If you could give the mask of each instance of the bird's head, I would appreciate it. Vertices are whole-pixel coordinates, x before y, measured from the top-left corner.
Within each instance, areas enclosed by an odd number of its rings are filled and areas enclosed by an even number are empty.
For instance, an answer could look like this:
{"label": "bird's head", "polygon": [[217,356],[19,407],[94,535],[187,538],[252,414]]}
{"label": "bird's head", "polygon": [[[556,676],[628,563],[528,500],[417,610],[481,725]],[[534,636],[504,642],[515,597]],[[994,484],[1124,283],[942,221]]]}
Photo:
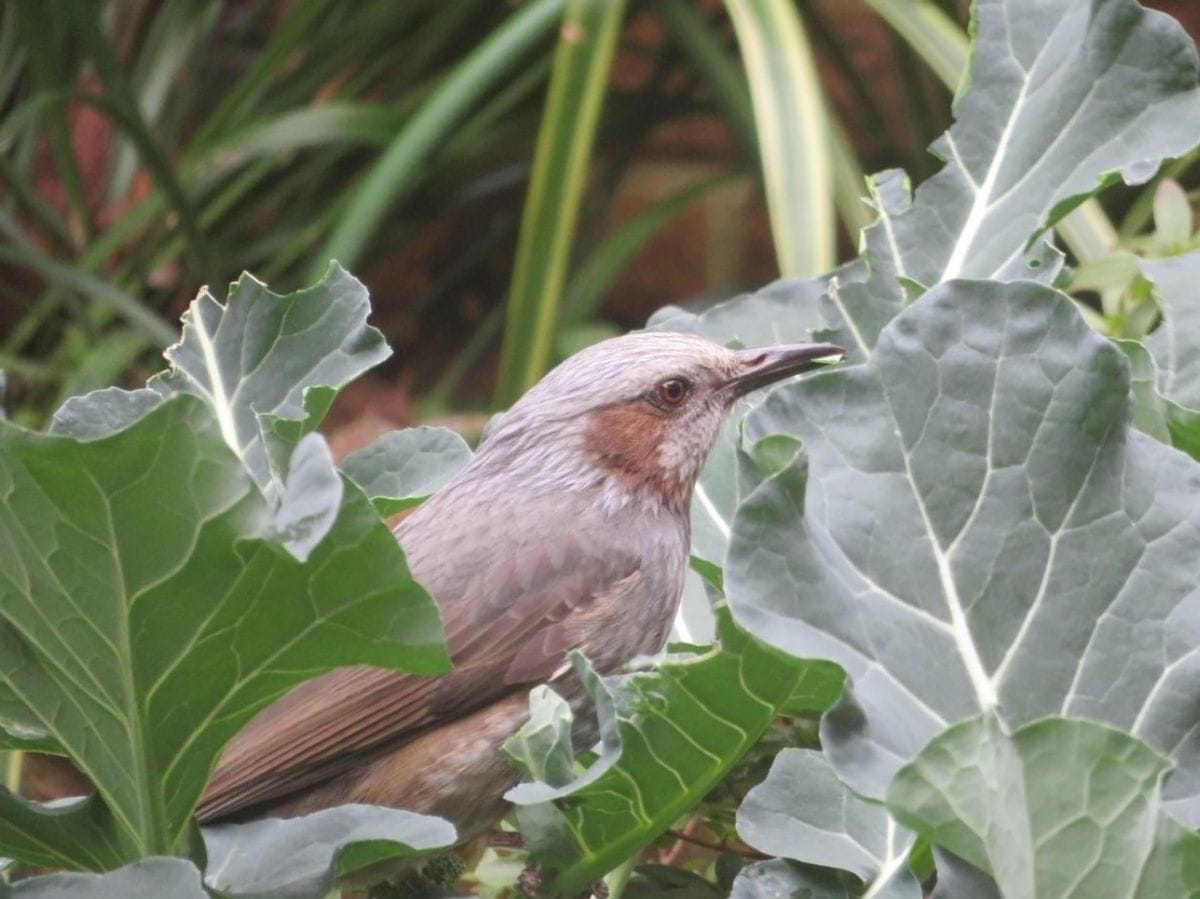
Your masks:
{"label": "bird's head", "polygon": [[544,377],[498,420],[480,450],[480,464],[501,466],[521,478],[558,491],[603,486],[611,505],[637,501],[660,504],[685,513],[697,476],[714,443],[724,414],[747,393],[817,366],[820,360],[843,355],[843,349],[830,344],[806,343],[732,350],[697,335],[667,332],[639,332],[602,341],[568,358]]}

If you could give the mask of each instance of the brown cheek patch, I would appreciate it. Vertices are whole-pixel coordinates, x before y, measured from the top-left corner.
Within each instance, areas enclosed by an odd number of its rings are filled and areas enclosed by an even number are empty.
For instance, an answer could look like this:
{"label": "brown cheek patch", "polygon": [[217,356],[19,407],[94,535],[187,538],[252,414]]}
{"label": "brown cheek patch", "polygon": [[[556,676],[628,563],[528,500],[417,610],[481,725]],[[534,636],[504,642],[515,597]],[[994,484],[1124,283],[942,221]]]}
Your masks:
{"label": "brown cheek patch", "polygon": [[638,484],[654,479],[661,474],[658,453],[665,431],[665,420],[638,400],[634,402],[613,406],[593,412],[585,436],[585,450],[597,465],[625,480]]}

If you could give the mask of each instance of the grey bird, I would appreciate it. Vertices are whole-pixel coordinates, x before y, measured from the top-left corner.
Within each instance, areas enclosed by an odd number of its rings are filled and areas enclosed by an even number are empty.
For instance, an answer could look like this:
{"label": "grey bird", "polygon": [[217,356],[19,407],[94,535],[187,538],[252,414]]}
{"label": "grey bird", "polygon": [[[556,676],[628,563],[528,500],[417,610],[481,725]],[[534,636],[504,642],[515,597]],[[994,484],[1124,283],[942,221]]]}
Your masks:
{"label": "grey bird", "polygon": [[696,335],[643,331],[595,344],[559,364],[498,420],[468,467],[395,529],[414,575],[439,605],[454,670],[438,677],[420,677],[369,667],[342,668],[297,687],[254,719],[228,746],[197,811],[202,822],[303,814],[348,802],[379,804],[442,816],[455,824],[463,842],[491,827],[507,810],[502,796],[519,778],[499,748],[528,718],[528,691],[548,682],[575,701],[582,697],[565,658],[570,650],[582,651],[602,674],[617,671],[631,659],[663,648],[678,607],[689,553],[689,511],[694,485],[726,412],[745,394],[843,354],[838,346],[816,343],[732,350]]}

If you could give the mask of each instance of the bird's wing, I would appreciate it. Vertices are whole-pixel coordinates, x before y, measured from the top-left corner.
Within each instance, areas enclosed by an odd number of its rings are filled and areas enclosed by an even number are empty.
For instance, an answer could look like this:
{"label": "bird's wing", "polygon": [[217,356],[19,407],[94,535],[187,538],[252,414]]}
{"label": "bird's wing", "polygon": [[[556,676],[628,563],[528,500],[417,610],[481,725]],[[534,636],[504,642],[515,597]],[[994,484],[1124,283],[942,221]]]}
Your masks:
{"label": "bird's wing", "polygon": [[[222,758],[196,813],[202,822],[237,816],[269,805],[330,779],[374,752],[399,745],[418,732],[478,709],[519,687],[552,678],[569,650],[582,647],[597,625],[621,626],[622,612],[643,588],[639,556],[626,552],[597,553],[578,530],[560,526],[506,539],[500,535],[490,548],[440,547],[441,558],[430,558],[419,540],[403,539],[415,573],[440,603],[455,670],[439,677],[418,677],[370,667],[342,668],[301,685],[255,718],[233,741]],[[445,555],[459,557],[447,565]]]}

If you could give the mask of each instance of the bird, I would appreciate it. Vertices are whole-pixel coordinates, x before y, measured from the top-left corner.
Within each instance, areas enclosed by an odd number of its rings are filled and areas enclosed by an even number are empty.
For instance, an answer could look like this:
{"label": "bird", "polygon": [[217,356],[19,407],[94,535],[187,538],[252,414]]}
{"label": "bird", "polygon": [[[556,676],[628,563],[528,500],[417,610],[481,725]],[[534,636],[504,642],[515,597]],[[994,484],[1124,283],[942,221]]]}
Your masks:
{"label": "bird", "polygon": [[499,748],[527,720],[530,688],[548,683],[581,708],[587,700],[568,662],[568,652],[581,651],[601,675],[619,671],[633,658],[655,653],[665,646],[680,601],[690,549],[689,510],[694,486],[726,414],[746,394],[837,358],[845,351],[825,342],[733,349],[692,333],[641,331],[601,341],[562,361],[493,422],[470,464],[394,529],[413,575],[438,605],[453,669],[439,676],[420,676],[367,666],[342,667],[302,684],[259,713],[226,747],[196,811],[201,824],[303,815],[347,802],[380,805],[440,816],[454,823],[461,844],[486,832],[507,813],[504,794],[521,777]]}

